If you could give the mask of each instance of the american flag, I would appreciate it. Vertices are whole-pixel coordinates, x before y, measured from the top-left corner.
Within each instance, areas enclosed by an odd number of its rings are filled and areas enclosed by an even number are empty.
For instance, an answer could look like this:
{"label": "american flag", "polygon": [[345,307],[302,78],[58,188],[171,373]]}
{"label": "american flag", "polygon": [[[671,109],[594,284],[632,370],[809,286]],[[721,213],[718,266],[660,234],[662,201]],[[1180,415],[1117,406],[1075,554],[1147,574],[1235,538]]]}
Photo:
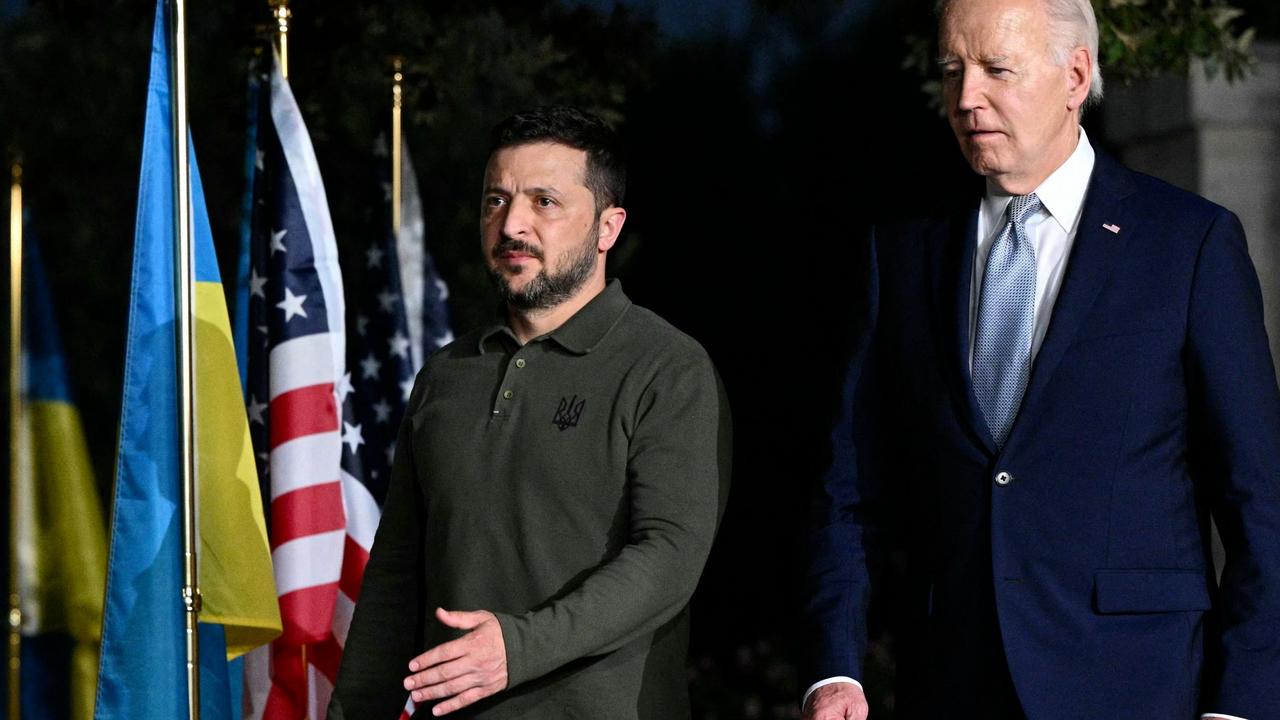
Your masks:
{"label": "american flag", "polygon": [[246,717],[285,720],[323,716],[340,658],[342,637],[334,633],[335,624],[345,628],[372,536],[366,516],[376,525],[377,506],[363,486],[342,473],[343,446],[353,447],[357,439],[338,412],[351,386],[345,368],[344,299],[336,243],[318,165],[296,102],[270,53],[269,92],[262,92],[258,121],[250,251],[247,407],[267,514],[274,569],[284,633],[268,650],[248,659],[246,667]]}
{"label": "american flag", "polygon": [[[395,248],[415,367],[419,369],[430,354],[454,340],[448,306],[449,292],[426,245],[425,220],[415,169],[406,143],[402,138],[401,189],[401,227],[396,235]],[[385,133],[375,142],[374,155],[378,162],[383,214],[390,233],[391,165]]]}
{"label": "american flag", "polygon": [[[418,369],[430,353],[452,340],[446,301],[448,292],[425,245],[420,199],[407,152],[402,153],[402,226],[398,234],[391,231],[391,166],[386,138],[382,135],[374,145],[379,192],[376,212],[380,219],[369,224],[381,227],[361,254],[364,291],[358,295],[369,302],[357,308],[349,328],[348,364],[351,369],[351,390],[344,399],[344,437],[350,438],[343,452],[342,469],[352,488],[362,485],[361,505],[367,512],[349,515],[348,534],[359,543],[359,562],[344,562],[342,587],[358,589],[387,490],[397,431]],[[335,635],[345,641],[351,608],[359,596],[342,597],[344,612],[335,617]],[[413,714],[413,702],[408,701],[402,719]],[[369,508],[365,494],[377,504]]]}
{"label": "american flag", "polygon": [[[276,71],[260,80],[272,90],[256,114],[256,165],[252,180],[253,205],[248,279],[250,342],[248,403],[265,496],[273,499],[268,513],[285,635],[246,662],[246,718],[272,720],[323,717],[330,696],[387,488],[395,436],[415,376],[428,354],[453,340],[447,306],[448,290],[425,247],[424,221],[415,176],[406,151],[402,168],[402,226],[398,234],[391,233],[391,166],[385,136],[375,146],[380,191],[370,225],[382,229],[362,252],[362,297],[371,299],[352,316],[346,366],[335,365],[323,389],[314,386],[316,367],[341,356],[332,341],[327,355],[322,337],[334,338],[342,308],[342,285],[324,192],[307,135],[287,83]],[[324,406],[276,407],[286,393],[324,402]],[[274,429],[279,423],[298,430],[287,433]],[[412,714],[413,702],[407,702],[403,718]]]}
{"label": "american flag", "polygon": [[355,392],[348,397],[343,413],[358,422],[363,442],[356,456],[344,455],[344,468],[366,484],[379,507],[384,501],[396,435],[416,373],[430,353],[453,340],[446,303],[448,291],[425,247],[420,203],[407,152],[402,153],[402,227],[398,235],[391,230],[391,166],[385,134],[375,142],[374,149],[379,188],[378,219],[370,224],[381,227],[361,253],[363,291],[358,296],[368,300],[355,308],[348,331],[348,360]]}

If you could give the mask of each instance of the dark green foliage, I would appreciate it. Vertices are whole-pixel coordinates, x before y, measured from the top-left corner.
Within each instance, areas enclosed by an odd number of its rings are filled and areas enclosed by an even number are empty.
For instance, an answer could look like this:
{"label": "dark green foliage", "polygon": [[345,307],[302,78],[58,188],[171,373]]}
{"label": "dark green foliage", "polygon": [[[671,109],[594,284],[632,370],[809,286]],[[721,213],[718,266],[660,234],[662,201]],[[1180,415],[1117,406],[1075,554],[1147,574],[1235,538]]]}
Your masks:
{"label": "dark green foliage", "polygon": [[1094,0],[1100,27],[1100,55],[1103,68],[1124,79],[1147,77],[1164,72],[1185,70],[1191,59],[1203,60],[1206,75],[1211,77],[1221,72],[1231,81],[1241,79],[1249,68],[1254,29],[1239,27],[1243,11],[1226,0]]}

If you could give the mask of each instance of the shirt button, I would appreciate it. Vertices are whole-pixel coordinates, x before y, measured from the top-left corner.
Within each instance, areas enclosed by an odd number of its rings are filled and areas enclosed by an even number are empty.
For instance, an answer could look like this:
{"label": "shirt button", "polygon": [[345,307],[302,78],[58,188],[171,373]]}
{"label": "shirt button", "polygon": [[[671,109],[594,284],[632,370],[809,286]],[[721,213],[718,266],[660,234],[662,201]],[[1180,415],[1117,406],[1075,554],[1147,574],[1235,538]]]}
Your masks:
{"label": "shirt button", "polygon": [[515,362],[516,368],[524,368],[527,362],[522,358],[518,358]]}
{"label": "shirt button", "polygon": [[503,392],[503,398],[508,400],[512,399],[514,394],[512,390],[507,390]]}
{"label": "shirt button", "polygon": [[1002,470],[995,477],[995,483],[1000,486],[1006,486],[1011,482],[1013,478],[1011,474]]}

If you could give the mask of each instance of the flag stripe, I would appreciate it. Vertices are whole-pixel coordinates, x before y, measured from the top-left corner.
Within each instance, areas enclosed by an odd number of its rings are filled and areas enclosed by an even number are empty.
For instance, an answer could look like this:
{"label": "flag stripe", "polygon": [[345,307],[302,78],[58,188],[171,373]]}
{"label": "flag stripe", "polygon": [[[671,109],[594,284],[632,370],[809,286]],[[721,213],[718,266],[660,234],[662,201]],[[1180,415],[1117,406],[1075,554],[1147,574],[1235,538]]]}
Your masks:
{"label": "flag stripe", "polygon": [[330,687],[336,680],[343,648],[339,645],[334,638],[330,637],[324,641],[308,647],[308,662],[318,670],[329,681]]}
{"label": "flag stripe", "polygon": [[354,600],[358,602],[363,573],[369,559],[369,553],[358,545],[348,536],[345,543],[342,572],[340,583],[341,590]]}
{"label": "flag stripe", "polygon": [[378,503],[369,491],[367,486],[356,478],[344,471],[342,475],[343,496],[345,501],[348,521],[348,533],[353,540],[366,551],[372,548],[381,512]]}
{"label": "flag stripe", "polygon": [[270,690],[265,708],[263,712],[263,720],[297,720],[303,716],[301,711],[295,705],[292,699],[286,692],[280,678],[272,669],[274,683]]}
{"label": "flag stripe", "polygon": [[[303,436],[337,430],[339,426],[336,401],[333,391],[333,384],[321,384],[296,389],[280,395],[273,399],[270,406],[270,446],[274,448],[286,442]],[[329,477],[334,480],[332,472]]]}
{"label": "flag stripe", "polygon": [[269,358],[269,371],[272,382],[271,388],[272,400],[279,394],[304,387],[333,382],[335,378],[332,359],[329,355],[331,348],[329,333],[314,333],[284,341],[272,348]]}
{"label": "flag stripe", "polygon": [[344,529],[345,520],[340,494],[340,483],[331,483],[314,485],[294,491],[273,499],[271,506],[273,529],[271,541],[273,550],[287,543],[312,536]]}
{"label": "flag stripe", "polygon": [[241,720],[263,720],[265,713],[265,709],[271,689],[270,669],[271,659],[271,645],[266,645],[255,649],[244,656],[243,675],[244,680],[243,713]]}
{"label": "flag stripe", "polygon": [[[310,696],[309,700],[311,711],[310,717],[319,719],[325,717],[328,704],[332,695],[334,683],[313,665],[309,669],[308,675],[310,682]],[[311,661],[310,650],[308,647],[308,660]]]}
{"label": "flag stripe", "polygon": [[[228,657],[238,657],[253,648],[268,643],[280,633],[281,627],[259,480],[254,463],[252,444],[228,324],[222,284],[206,281],[195,284],[196,337],[196,433],[199,492],[199,577],[202,596],[201,622],[225,624]],[[204,227],[196,259],[213,267],[204,270],[208,277],[218,278],[211,232],[205,219],[197,224]]]}
{"label": "flag stripe", "polygon": [[272,555],[277,586],[283,609],[286,596],[297,590],[318,585],[337,584],[341,565],[333,562],[341,556],[345,535],[344,531],[335,531],[297,539],[283,544],[273,550]]}
{"label": "flag stripe", "polygon": [[305,687],[307,674],[300,645],[288,643],[282,639],[272,643],[271,671],[273,685],[269,694],[263,714],[264,720],[298,720],[305,717],[306,708]]}
{"label": "flag stripe", "polygon": [[281,496],[300,489],[334,482],[334,469],[341,452],[339,434],[335,431],[304,436],[286,442],[272,449],[270,456],[270,468],[272,501]]}
{"label": "flag stripe", "polygon": [[355,600],[349,596],[341,587],[335,605],[333,626],[334,636],[339,644],[344,648],[355,606]]}
{"label": "flag stripe", "polygon": [[338,593],[337,583],[314,586],[294,591],[280,597],[280,607],[285,626],[283,636],[289,643],[312,643],[323,639],[331,633],[330,626],[334,604]]}

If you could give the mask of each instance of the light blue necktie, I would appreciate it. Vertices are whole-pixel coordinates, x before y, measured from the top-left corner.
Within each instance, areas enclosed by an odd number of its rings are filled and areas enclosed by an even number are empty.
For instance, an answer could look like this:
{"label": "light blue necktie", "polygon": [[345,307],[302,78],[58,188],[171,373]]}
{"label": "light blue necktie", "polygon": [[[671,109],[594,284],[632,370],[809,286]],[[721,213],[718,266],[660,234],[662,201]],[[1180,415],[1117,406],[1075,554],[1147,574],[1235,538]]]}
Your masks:
{"label": "light blue necktie", "polygon": [[976,399],[998,447],[1003,447],[1015,418],[1028,382],[1031,362],[1031,347],[1034,328],[1034,307],[1036,284],[1036,251],[1027,235],[1025,223],[1042,205],[1035,193],[1016,197],[1010,203],[1007,222],[991,249],[983,277],[975,338],[972,373]]}

